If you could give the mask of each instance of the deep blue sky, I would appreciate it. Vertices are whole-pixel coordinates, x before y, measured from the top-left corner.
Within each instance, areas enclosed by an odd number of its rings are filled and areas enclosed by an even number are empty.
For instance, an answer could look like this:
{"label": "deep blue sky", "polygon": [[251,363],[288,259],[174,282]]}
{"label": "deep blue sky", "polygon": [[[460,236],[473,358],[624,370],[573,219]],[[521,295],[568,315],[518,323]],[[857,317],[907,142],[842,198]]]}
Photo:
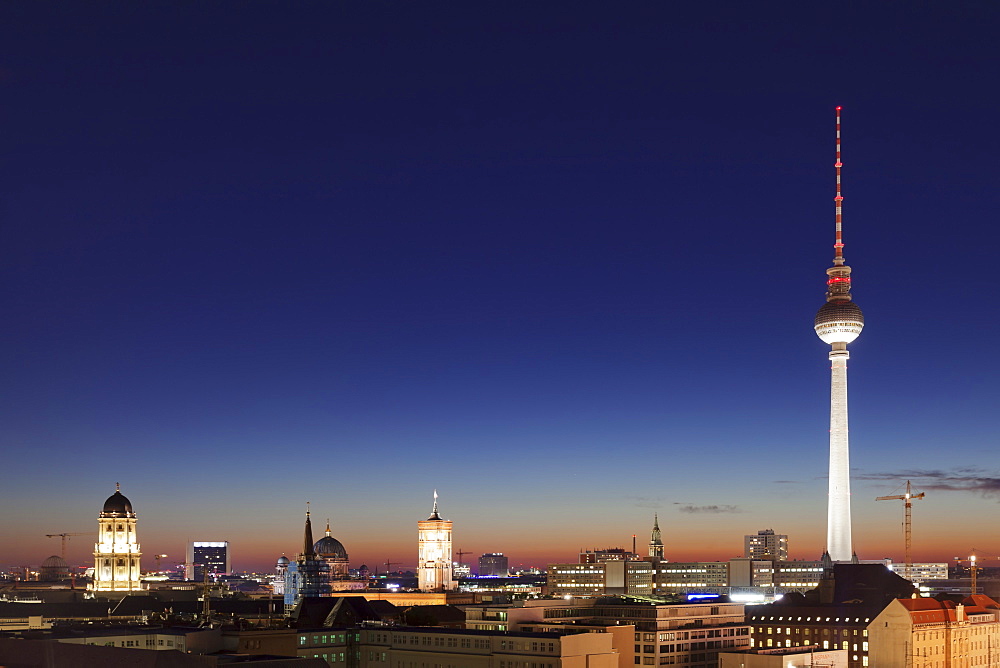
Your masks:
{"label": "deep blue sky", "polygon": [[[426,516],[435,486],[463,550],[508,552],[513,563],[571,560],[577,549],[643,542],[657,511],[671,559],[726,558],[741,551],[742,535],[767,527],[791,534],[792,556],[815,559],[824,547],[828,374],[825,346],[812,333],[833,242],[833,106],[844,105],[845,251],[868,326],[852,349],[850,388],[857,552],[864,558],[903,557],[897,504],[873,503],[910,477],[929,494],[914,513],[917,557],[943,559],[975,547],[994,554],[998,458],[995,265],[999,240],[996,3],[716,3],[695,7],[663,2],[592,3],[340,2],[23,3],[0,7],[2,349],[0,431],[6,468],[0,564],[37,563],[59,548],[42,533],[89,530],[117,480],[136,506],[144,552],[182,554],[184,540],[231,540],[237,567],[263,566],[297,550],[305,501],[333,523],[353,562],[415,561],[415,521]],[[86,560],[86,537],[74,542],[70,560]]]}

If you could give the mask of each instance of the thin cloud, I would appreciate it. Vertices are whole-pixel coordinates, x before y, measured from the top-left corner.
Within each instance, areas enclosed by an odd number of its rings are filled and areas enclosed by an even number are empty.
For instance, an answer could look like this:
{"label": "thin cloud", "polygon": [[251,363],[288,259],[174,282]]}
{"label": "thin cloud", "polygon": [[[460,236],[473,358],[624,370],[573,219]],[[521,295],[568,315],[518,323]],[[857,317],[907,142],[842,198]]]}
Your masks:
{"label": "thin cloud", "polygon": [[1000,479],[995,473],[973,468],[959,468],[952,470],[906,470],[895,472],[871,473],[852,476],[858,479],[885,482],[897,482],[901,480],[910,480],[920,491],[941,491],[974,493],[984,497],[1000,499]]}
{"label": "thin cloud", "polygon": [[666,503],[662,497],[630,496],[624,497],[631,500],[633,500],[633,507],[653,509],[662,509]]}
{"label": "thin cloud", "polygon": [[679,512],[693,514],[733,514],[745,512],[735,505],[704,505],[698,506],[690,504],[683,504],[677,503]]}

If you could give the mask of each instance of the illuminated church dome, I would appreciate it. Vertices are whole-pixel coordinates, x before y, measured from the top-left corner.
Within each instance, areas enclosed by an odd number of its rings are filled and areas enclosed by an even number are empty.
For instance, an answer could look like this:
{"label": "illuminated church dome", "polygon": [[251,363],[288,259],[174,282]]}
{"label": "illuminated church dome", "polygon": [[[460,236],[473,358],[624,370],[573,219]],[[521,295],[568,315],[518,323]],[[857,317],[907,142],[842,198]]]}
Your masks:
{"label": "illuminated church dome", "polygon": [[133,509],[130,500],[121,493],[116,483],[116,492],[105,501],[103,509],[102,516],[133,515]]}
{"label": "illuminated church dome", "polygon": [[348,556],[346,550],[340,541],[332,537],[329,522],[327,522],[326,535],[314,544],[313,550],[320,558],[327,559],[340,559],[347,560]]}
{"label": "illuminated church dome", "polygon": [[814,323],[814,329],[821,340],[827,344],[840,343],[850,343],[858,337],[864,326],[864,319],[862,311],[853,301],[839,299],[826,302],[818,311]]}

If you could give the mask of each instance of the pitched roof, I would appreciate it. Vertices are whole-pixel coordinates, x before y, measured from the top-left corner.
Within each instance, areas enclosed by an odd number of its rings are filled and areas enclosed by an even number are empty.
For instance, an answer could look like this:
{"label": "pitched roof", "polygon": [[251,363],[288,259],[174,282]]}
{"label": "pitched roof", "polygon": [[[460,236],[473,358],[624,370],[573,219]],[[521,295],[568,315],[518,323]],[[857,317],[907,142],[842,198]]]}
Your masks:
{"label": "pitched roof", "polygon": [[[931,598],[909,598],[905,599],[898,599],[899,603],[910,613],[912,624],[958,622],[958,615],[957,604],[949,600],[942,601]],[[987,614],[992,614],[989,608],[995,608],[999,607],[995,601],[985,595],[972,595],[963,601],[964,615]]]}

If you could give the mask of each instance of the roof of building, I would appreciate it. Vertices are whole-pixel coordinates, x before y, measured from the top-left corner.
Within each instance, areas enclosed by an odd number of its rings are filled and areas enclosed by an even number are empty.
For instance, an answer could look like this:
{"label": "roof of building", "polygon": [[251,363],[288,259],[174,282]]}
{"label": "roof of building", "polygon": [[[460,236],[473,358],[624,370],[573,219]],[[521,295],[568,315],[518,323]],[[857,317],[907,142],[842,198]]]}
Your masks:
{"label": "roof of building", "polygon": [[374,609],[364,597],[328,597],[306,596],[299,601],[292,612],[291,617],[296,628],[318,628],[350,625],[365,621],[382,621],[382,617]]}
{"label": "roof of building", "polygon": [[464,624],[466,620],[466,615],[464,611],[452,605],[421,605],[408,607],[403,613],[404,622],[413,625],[444,626],[459,624]]}
{"label": "roof of building", "polygon": [[221,633],[218,629],[191,627],[126,626],[125,626],[113,626],[109,627],[96,627],[61,629],[55,629],[45,632],[43,638],[49,639],[91,637],[126,636],[165,635],[172,636],[185,636],[193,634],[206,634]]}
{"label": "roof of building", "polygon": [[341,542],[327,533],[328,534],[314,544],[313,550],[318,556],[328,558],[334,557],[335,558],[348,559],[347,551]]}
{"label": "roof of building", "polygon": [[[897,600],[910,614],[913,624],[954,622],[958,620],[958,605],[951,600],[939,600],[932,598],[911,598]],[[964,615],[991,614],[989,608],[995,608],[1000,607],[994,600],[989,597],[977,594],[967,598],[963,601]]]}
{"label": "roof of building", "polygon": [[104,502],[103,513],[110,513],[129,514],[133,513],[132,505],[129,499],[117,490]]}
{"label": "roof of building", "polygon": [[0,663],[7,665],[48,665],[71,666],[75,668],[108,668],[112,666],[128,666],[132,668],[167,668],[208,667],[218,665],[214,657],[184,654],[176,651],[153,651],[142,649],[116,648],[39,640],[7,639],[0,638]]}
{"label": "roof of building", "polygon": [[52,555],[44,560],[41,565],[41,568],[48,568],[67,569],[69,564],[61,557],[57,555]]}

